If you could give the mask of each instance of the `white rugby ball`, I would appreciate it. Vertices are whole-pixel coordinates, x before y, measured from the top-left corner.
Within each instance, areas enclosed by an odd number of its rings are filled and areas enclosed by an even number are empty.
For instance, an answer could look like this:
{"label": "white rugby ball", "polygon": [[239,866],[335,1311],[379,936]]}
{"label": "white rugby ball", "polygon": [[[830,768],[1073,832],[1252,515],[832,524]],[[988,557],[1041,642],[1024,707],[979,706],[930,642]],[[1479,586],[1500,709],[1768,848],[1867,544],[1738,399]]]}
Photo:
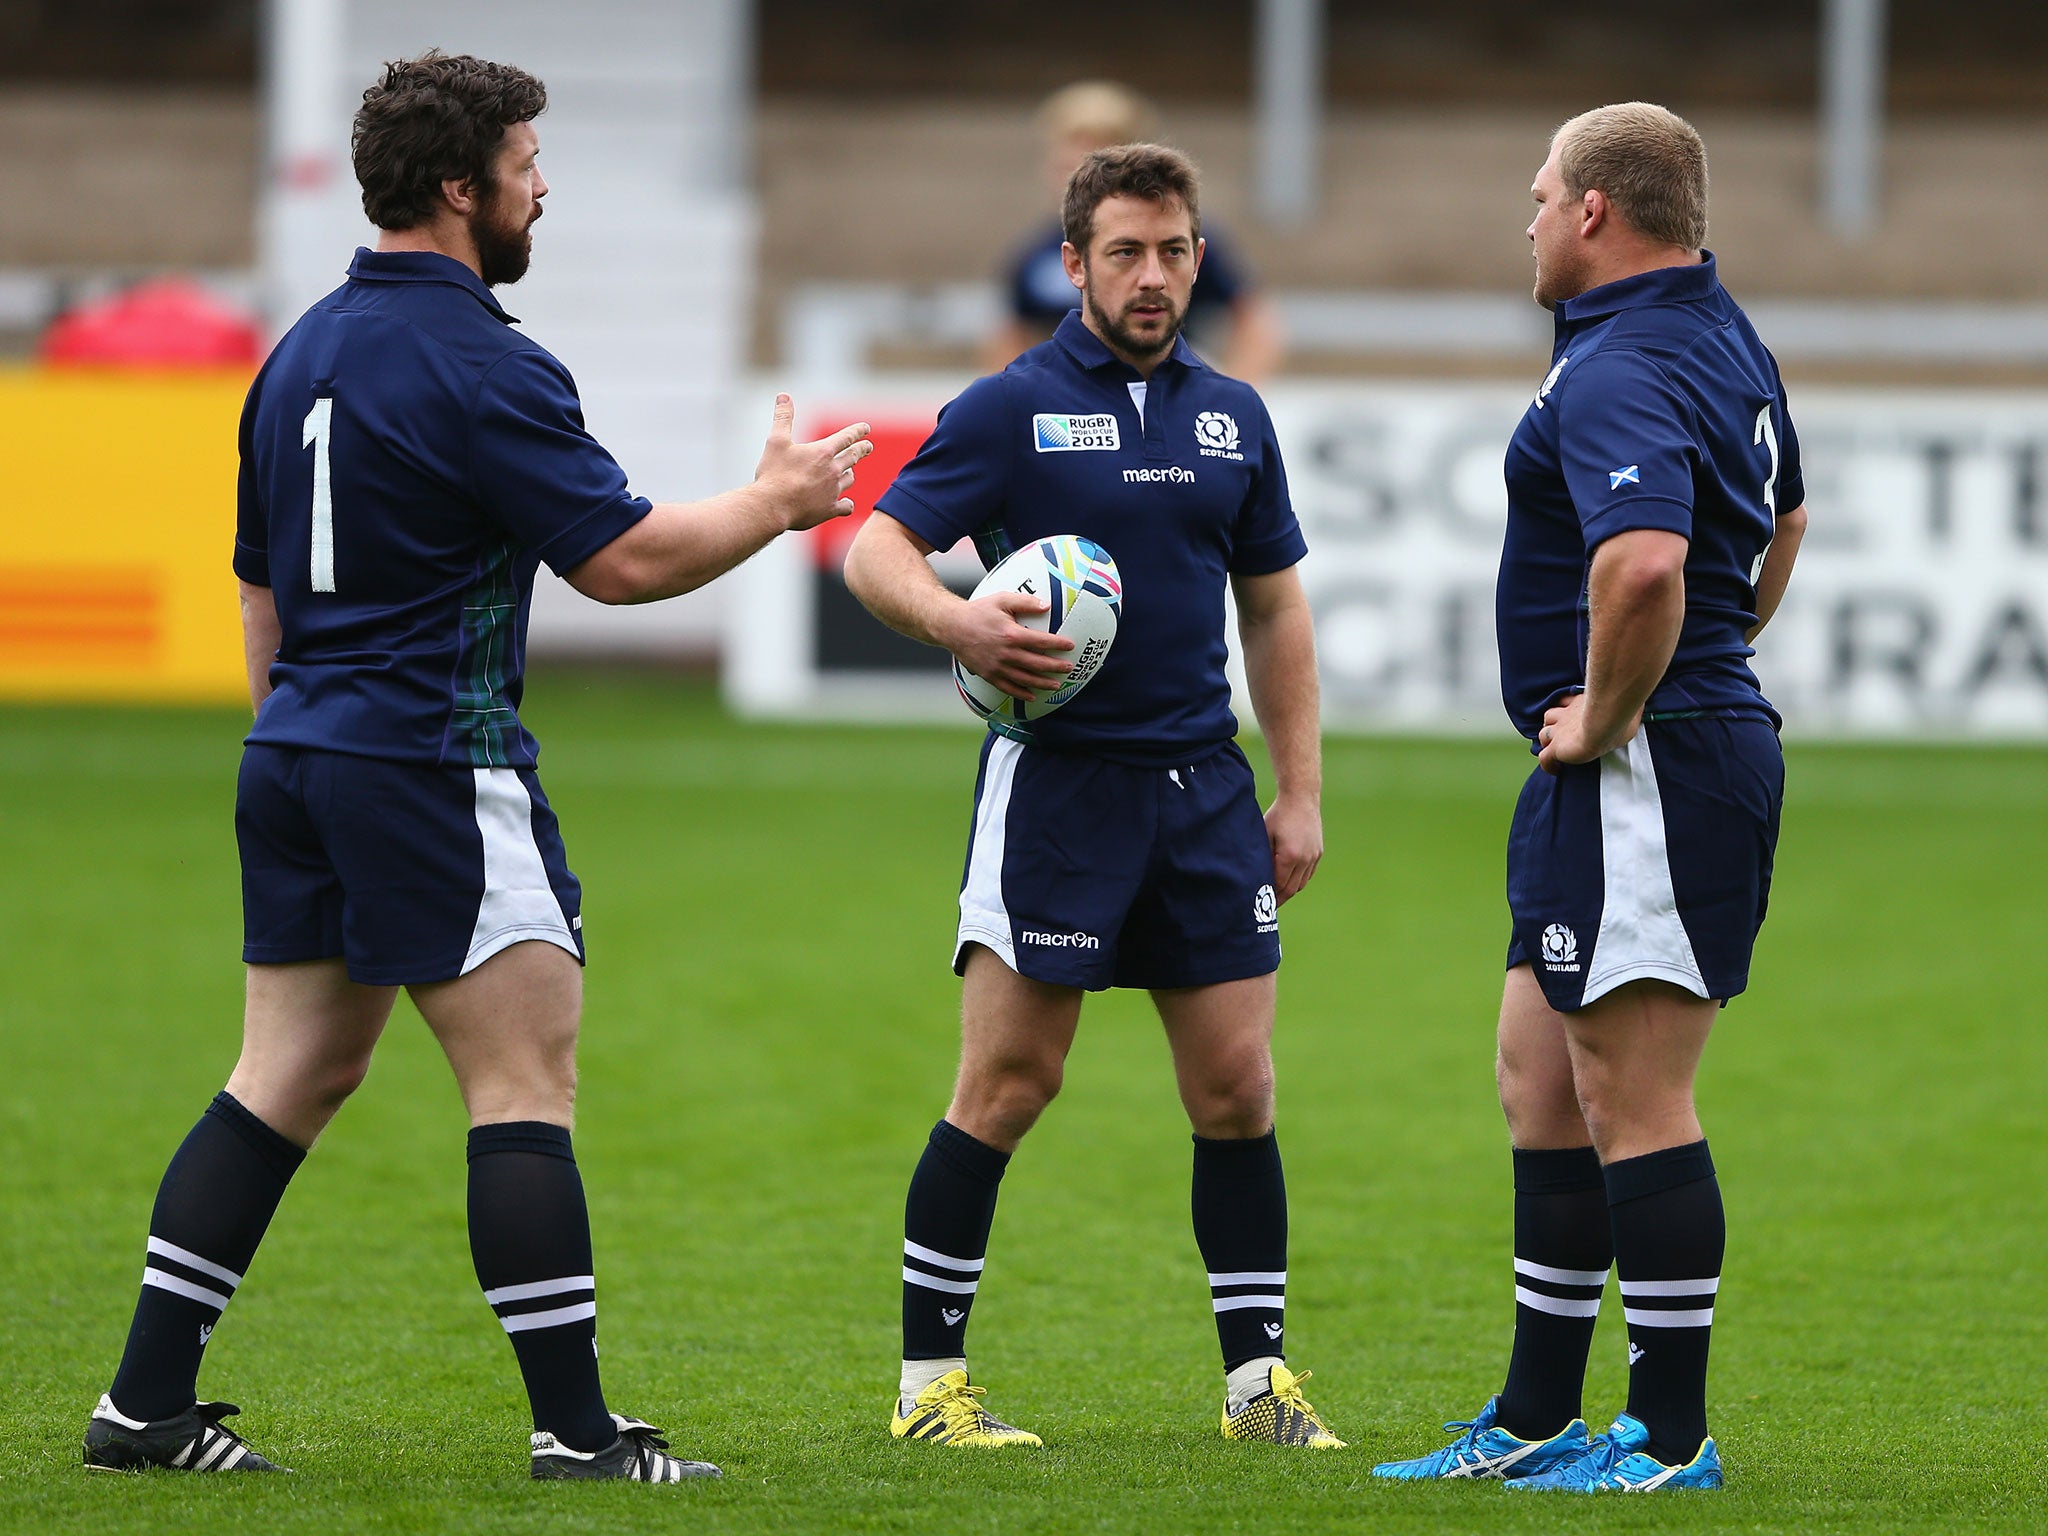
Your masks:
{"label": "white rugby ball", "polygon": [[1056,535],[1032,541],[1000,561],[974,589],[974,599],[1012,590],[1048,600],[1047,612],[1017,615],[1020,624],[1071,637],[1075,643],[1068,674],[1056,685],[1040,692],[1030,701],[1015,698],[967,670],[955,658],[952,671],[961,697],[977,715],[998,729],[1024,734],[1030,722],[1053,712],[1074,698],[1096,674],[1115,640],[1120,617],[1122,586],[1117,567],[1107,551],[1091,540],[1076,535]]}

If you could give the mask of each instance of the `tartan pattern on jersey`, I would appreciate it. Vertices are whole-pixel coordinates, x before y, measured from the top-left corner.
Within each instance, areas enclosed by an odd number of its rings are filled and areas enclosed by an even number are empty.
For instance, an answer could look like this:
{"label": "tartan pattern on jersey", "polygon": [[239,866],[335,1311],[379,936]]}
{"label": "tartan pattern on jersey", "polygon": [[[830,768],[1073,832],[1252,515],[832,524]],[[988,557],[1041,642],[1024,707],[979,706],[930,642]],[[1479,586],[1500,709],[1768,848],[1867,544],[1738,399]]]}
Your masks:
{"label": "tartan pattern on jersey", "polygon": [[982,562],[985,570],[992,570],[1014,551],[1015,546],[1007,528],[1000,519],[987,525],[973,534],[972,541],[978,557]]}
{"label": "tartan pattern on jersey", "polygon": [[471,767],[511,767],[521,730],[515,709],[504,695],[513,670],[519,595],[513,572],[514,548],[503,542],[485,554],[476,577],[464,594],[455,700],[450,723],[450,750],[466,757]]}

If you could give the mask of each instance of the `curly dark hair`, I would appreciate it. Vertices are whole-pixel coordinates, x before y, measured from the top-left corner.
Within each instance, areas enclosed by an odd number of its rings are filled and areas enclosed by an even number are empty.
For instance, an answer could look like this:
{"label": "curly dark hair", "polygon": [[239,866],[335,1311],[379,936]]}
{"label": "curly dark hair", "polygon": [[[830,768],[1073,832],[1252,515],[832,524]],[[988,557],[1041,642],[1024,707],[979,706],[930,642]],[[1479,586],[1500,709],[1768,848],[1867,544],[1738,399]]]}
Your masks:
{"label": "curly dark hair", "polygon": [[366,216],[382,230],[408,230],[430,220],[437,205],[443,180],[464,180],[485,191],[494,184],[493,161],[507,127],[536,118],[548,102],[542,81],[515,66],[432,50],[415,59],[387,62],[381,79],[365,91],[352,128],[352,158]]}
{"label": "curly dark hair", "polygon": [[1125,196],[1160,203],[1179,202],[1188,210],[1194,235],[1200,236],[1199,177],[1193,162],[1176,149],[1152,143],[1136,143],[1094,151],[1085,157],[1069,179],[1063,202],[1062,221],[1064,239],[1086,258],[1092,238],[1096,211],[1110,197]]}

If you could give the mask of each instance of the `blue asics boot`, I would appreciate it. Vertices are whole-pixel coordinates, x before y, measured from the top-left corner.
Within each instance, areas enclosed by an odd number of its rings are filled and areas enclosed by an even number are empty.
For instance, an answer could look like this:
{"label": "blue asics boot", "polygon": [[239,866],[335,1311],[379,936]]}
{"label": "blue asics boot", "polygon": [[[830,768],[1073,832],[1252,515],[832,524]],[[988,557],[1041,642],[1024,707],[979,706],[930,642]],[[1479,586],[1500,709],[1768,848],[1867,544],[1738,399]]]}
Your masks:
{"label": "blue asics boot", "polygon": [[1714,1439],[1705,1438],[1693,1460],[1680,1466],[1666,1466],[1642,1450],[1649,1440],[1649,1430],[1638,1420],[1624,1412],[1603,1435],[1595,1436],[1580,1455],[1544,1473],[1510,1478],[1508,1488],[1584,1492],[1644,1492],[1665,1489],[1719,1489],[1725,1479]]}
{"label": "blue asics boot", "polygon": [[1420,1458],[1379,1464],[1372,1469],[1375,1477],[1404,1480],[1509,1478],[1548,1472],[1583,1455],[1588,1444],[1585,1421],[1576,1419],[1558,1434],[1544,1441],[1525,1441],[1496,1426],[1498,1397],[1490,1398],[1473,1421],[1449,1421],[1444,1429],[1462,1431],[1451,1444]]}

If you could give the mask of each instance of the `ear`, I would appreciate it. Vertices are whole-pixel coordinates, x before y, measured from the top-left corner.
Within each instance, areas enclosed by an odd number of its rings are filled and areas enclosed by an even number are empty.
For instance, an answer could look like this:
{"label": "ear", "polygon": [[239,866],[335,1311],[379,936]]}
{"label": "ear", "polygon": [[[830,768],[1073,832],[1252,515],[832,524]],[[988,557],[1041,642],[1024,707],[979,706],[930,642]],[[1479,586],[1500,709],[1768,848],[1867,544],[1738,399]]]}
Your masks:
{"label": "ear", "polygon": [[440,191],[444,200],[455,213],[465,217],[474,212],[479,202],[474,184],[466,178],[460,179],[444,179],[440,184]]}
{"label": "ear", "polygon": [[1206,248],[1206,239],[1198,236],[1195,242],[1194,261],[1192,269],[1192,275],[1198,275]]}
{"label": "ear", "polygon": [[1064,269],[1070,281],[1077,290],[1082,290],[1085,286],[1086,265],[1082,255],[1071,242],[1062,242],[1062,258]]}
{"label": "ear", "polygon": [[1578,233],[1581,238],[1590,238],[1600,230],[1608,220],[1611,213],[1611,205],[1604,192],[1597,189],[1588,189],[1582,200]]}

